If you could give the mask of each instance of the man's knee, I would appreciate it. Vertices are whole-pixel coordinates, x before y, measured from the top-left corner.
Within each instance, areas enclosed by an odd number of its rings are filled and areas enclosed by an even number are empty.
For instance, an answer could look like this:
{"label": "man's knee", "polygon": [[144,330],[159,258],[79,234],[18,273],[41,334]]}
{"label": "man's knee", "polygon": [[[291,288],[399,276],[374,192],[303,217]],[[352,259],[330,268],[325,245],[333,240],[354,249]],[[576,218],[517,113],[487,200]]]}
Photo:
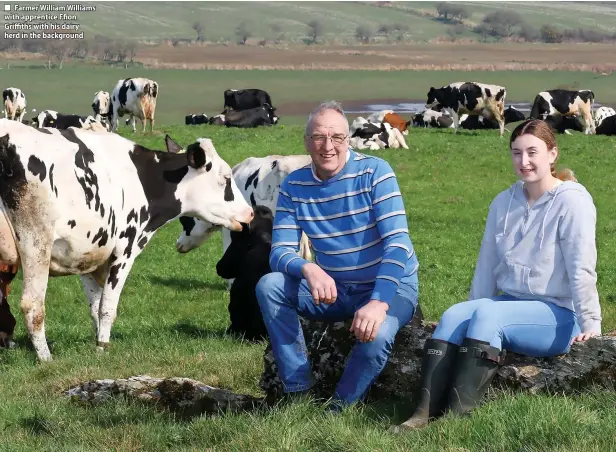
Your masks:
{"label": "man's knee", "polygon": [[386,360],[390,353],[397,333],[399,329],[394,326],[395,322],[389,322],[385,321],[380,327],[374,340],[363,344],[365,346],[364,357],[368,360],[386,361]]}

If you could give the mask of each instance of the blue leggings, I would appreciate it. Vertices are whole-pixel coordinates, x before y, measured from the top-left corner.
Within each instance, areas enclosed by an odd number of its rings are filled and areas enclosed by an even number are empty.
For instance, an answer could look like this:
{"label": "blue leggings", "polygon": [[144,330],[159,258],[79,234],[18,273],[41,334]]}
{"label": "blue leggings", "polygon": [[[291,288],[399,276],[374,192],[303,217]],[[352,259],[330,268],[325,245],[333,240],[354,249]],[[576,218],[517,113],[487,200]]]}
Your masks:
{"label": "blue leggings", "polygon": [[571,339],[581,333],[575,313],[570,310],[548,302],[533,300],[523,300],[507,294],[500,296],[472,300],[456,304],[448,309],[443,315],[432,337],[441,340],[460,345],[466,337],[477,340],[488,342],[494,347],[533,357],[549,357],[567,353],[570,348]]}

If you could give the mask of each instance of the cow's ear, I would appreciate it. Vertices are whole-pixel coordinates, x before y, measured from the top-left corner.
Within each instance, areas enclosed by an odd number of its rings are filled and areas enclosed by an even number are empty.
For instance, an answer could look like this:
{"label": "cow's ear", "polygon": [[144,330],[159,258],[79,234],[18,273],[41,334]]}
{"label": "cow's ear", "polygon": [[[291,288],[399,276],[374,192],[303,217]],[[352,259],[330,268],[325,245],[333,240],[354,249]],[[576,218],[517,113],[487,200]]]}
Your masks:
{"label": "cow's ear", "polygon": [[184,149],[178,144],[167,134],[166,133],[165,139],[165,143],[167,148],[167,152],[176,154],[185,152],[184,151]]}
{"label": "cow's ear", "polygon": [[187,155],[188,165],[196,169],[203,167],[205,164],[206,170],[211,169],[212,164],[207,162],[206,154],[204,150],[199,143],[194,143],[187,147]]}

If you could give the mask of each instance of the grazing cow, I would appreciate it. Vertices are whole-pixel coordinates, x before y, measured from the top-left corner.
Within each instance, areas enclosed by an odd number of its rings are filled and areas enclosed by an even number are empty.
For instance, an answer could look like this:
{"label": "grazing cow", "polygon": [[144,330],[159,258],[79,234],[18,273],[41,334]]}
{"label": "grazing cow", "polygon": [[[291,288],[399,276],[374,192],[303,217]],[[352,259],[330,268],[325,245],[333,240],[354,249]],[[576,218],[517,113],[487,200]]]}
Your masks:
{"label": "grazing cow", "polygon": [[50,110],[45,110],[32,119],[32,126],[41,128],[46,127],[64,130],[72,127],[88,129],[92,129],[94,124],[98,124],[99,128],[96,130],[110,130],[111,125],[103,119],[98,121],[92,116],[83,116],[72,114],[65,114]]}
{"label": "grazing cow", "polygon": [[[245,200],[254,207],[260,205],[268,207],[275,215],[281,182],[293,171],[311,164],[310,155],[271,155],[266,157],[250,157],[233,167],[233,178]],[[179,219],[183,229],[176,242],[176,250],[181,253],[186,253],[202,245],[217,228],[212,223],[188,216],[184,216]],[[299,256],[311,261],[312,257],[308,237],[302,233],[300,243]],[[227,249],[231,241],[230,232],[226,229],[222,229],[223,252]]]}
{"label": "grazing cow", "polygon": [[567,134],[570,135],[572,134],[568,130],[573,130],[581,132],[585,131],[585,127],[579,117],[575,116],[549,115],[544,120],[550,127],[554,132]]}
{"label": "grazing cow", "polygon": [[456,133],[459,127],[459,116],[463,114],[474,115],[480,115],[484,117],[496,120],[499,125],[501,138],[504,133],[504,104],[506,96],[506,90],[503,86],[491,85],[474,82],[455,82],[448,85],[438,88],[431,87],[427,95],[426,109],[429,109],[438,104],[442,105],[444,111],[448,112],[453,119],[454,128]]}
{"label": "grazing cow", "polygon": [[420,113],[417,113],[413,118],[413,125],[417,127],[449,128],[453,128],[454,125],[453,118],[444,112],[431,109],[428,109]]}
{"label": "grazing cow", "polygon": [[129,114],[130,118],[126,121],[127,125],[132,119],[133,132],[136,132],[136,117],[141,120],[143,127],[145,133],[147,120],[150,120],[151,131],[153,131],[155,120],[154,118],[157,98],[159,91],[159,86],[157,82],[146,78],[128,78],[123,80],[118,81],[112,93],[112,106],[111,115],[112,131],[117,131],[119,117]]}
{"label": "grazing cow", "polygon": [[230,302],[228,308],[230,316],[230,325],[225,333],[251,341],[258,341],[267,339],[268,335],[256,296],[255,288],[260,278],[271,271],[269,260],[269,256],[271,249],[273,224],[274,218],[271,209],[265,206],[254,206],[255,215],[249,227],[246,224],[241,232],[230,232],[231,243],[216,266],[217,274],[221,277],[233,281],[230,290]]}
{"label": "grazing cow", "polygon": [[[488,129],[499,129],[499,123],[493,119],[487,118],[481,116],[467,115],[465,114],[460,117],[460,126],[465,129],[473,130]],[[505,123],[506,124],[513,122],[523,121],[525,118],[524,114],[513,106],[509,106],[505,111],[504,115]]]}
{"label": "grazing cow", "polygon": [[368,122],[364,117],[358,117],[353,122],[350,128],[350,146],[359,150],[367,149],[374,150],[390,148],[401,148],[409,149],[402,134],[398,129],[393,127],[388,123],[376,123]]}
{"label": "grazing cow", "polygon": [[594,115],[595,127],[599,127],[603,120],[609,117],[616,115],[616,111],[613,108],[609,107],[602,106],[595,110]]}
{"label": "grazing cow", "polygon": [[[229,89],[224,92],[224,104],[223,109],[230,109],[238,111],[251,109],[265,105],[273,106],[270,95],[266,91],[259,89],[243,89],[239,90]],[[277,110],[274,107],[273,110]]]}
{"label": "grazing cow", "polygon": [[596,135],[616,135],[616,114],[602,119],[601,124],[596,127]]}
{"label": "grazing cow", "polygon": [[579,116],[584,123],[584,134],[591,134],[595,132],[595,126],[592,114],[592,108],[594,101],[594,93],[590,90],[575,90],[555,89],[538,93],[534,100],[530,115],[530,119],[544,119],[548,116]]}
{"label": "grazing cow", "polygon": [[206,114],[198,114],[200,115],[190,114],[192,115],[187,115],[185,118],[185,125],[193,125],[208,124],[209,119]]}
{"label": "grazing cow", "polygon": [[95,120],[100,121],[103,117],[110,122],[111,110],[111,105],[110,94],[104,90],[96,92],[91,106],[95,114]]}
{"label": "grazing cow", "polygon": [[22,122],[26,111],[27,101],[24,93],[18,88],[10,87],[3,90],[3,96],[4,114],[5,118]]}
{"label": "grazing cow", "polygon": [[412,123],[412,121],[407,121],[402,117],[396,113],[391,110],[382,110],[384,111],[372,113],[368,118],[366,118],[368,122],[375,123],[388,123],[393,127],[398,129],[403,135],[408,135],[408,128]]}
{"label": "grazing cow", "polygon": [[226,110],[222,113],[225,118],[225,127],[251,128],[262,126],[269,126],[277,124],[279,119],[275,114],[273,108],[266,104],[259,107],[238,111],[230,110]]}
{"label": "grazing cow", "polygon": [[114,133],[100,134],[73,128],[65,130],[37,129],[10,120],[0,120],[0,231],[12,230],[15,241],[4,241],[0,253],[0,262],[21,267],[24,281],[20,308],[39,361],[52,360],[45,336],[45,297],[49,276],[80,275],[89,304],[99,350],[109,345],[112,325],[116,317],[119,296],[135,260],[159,228],[181,215],[195,215],[211,223],[235,230],[242,230],[242,223],[250,223],[254,212],[241,195],[232,177],[231,168],[217,153],[211,140],[201,138],[184,149],[166,135],[167,152],[150,150]]}

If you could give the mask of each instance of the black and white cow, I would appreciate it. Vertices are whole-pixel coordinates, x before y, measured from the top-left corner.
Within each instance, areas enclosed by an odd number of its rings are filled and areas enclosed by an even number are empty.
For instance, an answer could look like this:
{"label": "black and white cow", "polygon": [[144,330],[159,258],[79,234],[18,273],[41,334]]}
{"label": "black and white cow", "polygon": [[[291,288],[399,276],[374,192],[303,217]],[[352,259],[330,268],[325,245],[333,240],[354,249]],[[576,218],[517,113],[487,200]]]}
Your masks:
{"label": "black and white cow", "polygon": [[229,89],[224,92],[224,104],[223,109],[230,109],[238,111],[250,109],[263,106],[266,104],[273,108],[274,112],[276,109],[273,105],[270,95],[266,91],[259,89],[243,89],[239,90]]}
{"label": "black and white cow", "polygon": [[[460,126],[465,129],[471,130],[492,129],[499,129],[499,123],[493,119],[487,118],[482,116],[468,115],[464,115],[460,116]],[[509,106],[504,113],[505,125],[511,123],[525,120],[525,115],[519,110],[512,106]]]}
{"label": "black and white cow", "polygon": [[211,125],[216,125],[220,126],[225,125],[225,115],[226,114],[222,113],[217,115],[209,117],[208,123]]}
{"label": "black and white cow", "polygon": [[[269,208],[275,215],[281,182],[293,171],[311,164],[310,155],[272,155],[265,157],[250,157],[234,166],[232,171],[234,180],[245,200],[253,206],[261,205]],[[220,229],[209,222],[188,216],[184,216],[179,219],[183,229],[176,242],[176,250],[181,253],[186,253],[201,246],[216,230]],[[312,259],[309,241],[306,235],[302,234],[300,242],[299,255],[308,260]],[[231,242],[229,230],[222,228],[223,253]]]}
{"label": "black and white cow", "polygon": [[230,110],[226,110],[220,115],[224,115],[224,123],[226,127],[248,128],[252,128],[260,126],[269,126],[277,124],[279,119],[274,113],[274,109],[267,104],[259,107],[238,111]]}
{"label": "black and white cow", "polygon": [[193,114],[189,115],[185,115],[185,125],[196,125],[207,124],[209,123],[209,119],[207,115],[205,114],[200,114],[198,115]]}
{"label": "black and white cow", "polygon": [[438,104],[442,105],[444,111],[448,112],[453,119],[455,133],[459,128],[459,116],[463,114],[474,115],[480,115],[484,117],[496,120],[499,124],[500,136],[502,137],[504,133],[504,106],[506,95],[506,91],[505,87],[474,82],[455,82],[448,85],[438,88],[431,87],[427,95],[426,109],[429,109]]}
{"label": "black and white cow", "polygon": [[88,129],[91,129],[94,124],[99,124],[104,130],[109,131],[112,126],[102,118],[99,122],[92,116],[82,116],[74,114],[65,114],[50,110],[45,110],[32,119],[32,126],[42,128],[47,127],[61,129],[63,130],[72,127]]}
{"label": "black and white cow", "polygon": [[111,100],[109,92],[103,91],[99,91],[95,93],[95,96],[91,105],[95,115],[95,120],[99,121],[104,118],[111,123],[110,117],[111,115]]}
{"label": "black and white cow", "polygon": [[415,114],[413,118],[413,124],[415,127],[448,128],[453,128],[454,126],[453,118],[448,114],[444,112],[431,109],[427,109],[422,112]]}
{"label": "black and white cow", "polygon": [[217,153],[211,140],[201,138],[184,149],[167,136],[167,152],[150,150],[114,133],[99,134],[74,128],[66,129],[38,129],[13,121],[2,119],[0,126],[0,232],[8,231],[15,240],[1,242],[5,245],[0,250],[0,262],[21,266],[24,281],[21,308],[28,333],[39,360],[52,360],[45,336],[45,297],[49,276],[80,275],[89,302],[99,350],[108,345],[120,295],[135,260],[159,228],[181,215],[195,215],[213,224],[240,231],[243,223],[250,223],[254,212],[241,195],[233,179],[230,167]]}
{"label": "black and white cow", "polygon": [[16,120],[22,122],[26,111],[27,103],[25,95],[21,89],[12,87],[10,87],[3,90],[4,117],[12,120]]}
{"label": "black and white cow", "polygon": [[157,82],[146,78],[128,78],[123,80],[119,80],[113,90],[112,95],[112,106],[111,115],[112,131],[117,131],[119,118],[127,114],[131,117],[126,121],[126,125],[132,120],[133,133],[136,131],[136,117],[141,120],[143,127],[145,133],[147,120],[150,120],[151,131],[153,131],[155,121],[154,117],[155,113],[157,97],[159,92],[159,86]]}
{"label": "black and white cow", "polygon": [[553,131],[558,133],[571,135],[570,130],[582,132],[585,130],[585,126],[582,122],[579,117],[575,116],[549,115],[544,120],[550,127]]}
{"label": "black and white cow", "polygon": [[610,107],[603,106],[598,108],[594,111],[594,115],[595,127],[599,127],[603,120],[609,117],[616,115],[616,111],[615,109]]}
{"label": "black and white cow", "polygon": [[584,125],[584,134],[591,134],[595,132],[595,126],[592,114],[592,109],[594,102],[594,93],[590,90],[575,90],[555,89],[538,93],[534,100],[530,115],[530,119],[544,119],[548,116],[576,116],[580,118]]}
{"label": "black and white cow", "polygon": [[596,135],[616,135],[616,115],[612,115],[607,117],[602,120],[600,124],[596,128]]}
{"label": "black and white cow", "polygon": [[370,122],[362,117],[357,117],[350,126],[350,138],[349,143],[351,147],[358,150],[362,150],[366,149],[375,150],[390,148],[401,148],[409,149],[400,130],[385,122],[379,123]]}

